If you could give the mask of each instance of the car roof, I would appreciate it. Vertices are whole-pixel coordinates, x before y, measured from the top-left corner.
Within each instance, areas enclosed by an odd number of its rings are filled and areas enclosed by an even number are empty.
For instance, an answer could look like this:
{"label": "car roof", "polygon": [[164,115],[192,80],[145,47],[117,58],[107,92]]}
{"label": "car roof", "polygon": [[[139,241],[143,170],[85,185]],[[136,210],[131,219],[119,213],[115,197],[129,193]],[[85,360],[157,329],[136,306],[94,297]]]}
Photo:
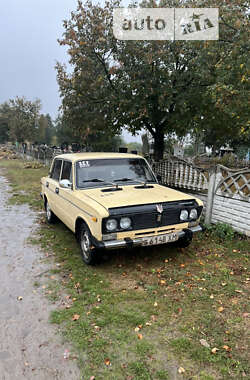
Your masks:
{"label": "car roof", "polygon": [[125,158],[142,158],[141,156],[133,154],[127,153],[120,153],[100,152],[85,152],[83,153],[66,153],[55,156],[55,158],[58,158],[70,160],[73,162],[80,160],[96,159],[100,159]]}

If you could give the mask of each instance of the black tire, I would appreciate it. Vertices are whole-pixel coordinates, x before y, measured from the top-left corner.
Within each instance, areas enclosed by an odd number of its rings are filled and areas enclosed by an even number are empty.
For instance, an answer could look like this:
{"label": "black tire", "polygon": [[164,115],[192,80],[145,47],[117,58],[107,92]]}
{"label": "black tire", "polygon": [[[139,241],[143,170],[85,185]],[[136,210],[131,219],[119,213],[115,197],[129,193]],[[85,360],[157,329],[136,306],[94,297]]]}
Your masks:
{"label": "black tire", "polygon": [[47,200],[46,199],[45,206],[46,216],[46,220],[49,224],[53,224],[57,221],[57,217],[56,216],[51,209]]}
{"label": "black tire", "polygon": [[97,261],[98,254],[97,249],[93,247],[92,238],[91,232],[85,223],[82,223],[79,228],[78,235],[78,239],[80,247],[82,259],[88,265],[94,265]]}

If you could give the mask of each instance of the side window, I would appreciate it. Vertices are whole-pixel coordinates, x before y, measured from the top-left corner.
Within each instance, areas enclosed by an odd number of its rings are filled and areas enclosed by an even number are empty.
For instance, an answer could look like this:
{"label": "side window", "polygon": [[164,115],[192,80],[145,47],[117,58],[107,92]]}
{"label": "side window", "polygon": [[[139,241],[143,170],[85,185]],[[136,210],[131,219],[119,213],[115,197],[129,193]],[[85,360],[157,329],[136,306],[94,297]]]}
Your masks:
{"label": "side window", "polygon": [[64,161],[63,163],[63,167],[62,171],[61,180],[66,179],[70,181],[72,184],[72,163],[68,161]]}
{"label": "side window", "polygon": [[57,181],[59,181],[60,175],[61,170],[62,160],[55,160],[52,170],[51,174],[51,178]]}

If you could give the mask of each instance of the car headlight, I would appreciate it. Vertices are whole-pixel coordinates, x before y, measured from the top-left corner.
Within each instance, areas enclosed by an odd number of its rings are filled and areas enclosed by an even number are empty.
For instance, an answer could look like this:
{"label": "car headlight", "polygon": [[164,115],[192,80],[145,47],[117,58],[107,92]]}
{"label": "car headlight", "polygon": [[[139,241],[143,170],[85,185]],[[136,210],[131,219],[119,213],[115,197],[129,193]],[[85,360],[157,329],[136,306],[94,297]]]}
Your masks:
{"label": "car headlight", "polygon": [[180,220],[182,221],[186,221],[187,220],[189,215],[187,210],[185,209],[181,211],[180,216]]}
{"label": "car headlight", "polygon": [[190,214],[190,219],[197,219],[198,216],[197,211],[196,209],[191,209]]}
{"label": "car headlight", "polygon": [[115,219],[108,219],[106,223],[106,227],[107,231],[115,231],[117,228],[117,220]]}
{"label": "car headlight", "polygon": [[131,227],[131,219],[128,217],[122,217],[120,220],[120,225],[121,229],[127,229]]}

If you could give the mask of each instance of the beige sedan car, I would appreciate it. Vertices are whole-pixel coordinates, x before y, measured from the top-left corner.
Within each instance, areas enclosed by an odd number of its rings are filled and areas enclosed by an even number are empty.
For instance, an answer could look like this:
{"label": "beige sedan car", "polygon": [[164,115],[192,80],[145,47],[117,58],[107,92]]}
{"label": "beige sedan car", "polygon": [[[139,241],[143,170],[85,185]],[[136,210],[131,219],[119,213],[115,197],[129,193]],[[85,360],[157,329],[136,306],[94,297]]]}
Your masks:
{"label": "beige sedan car", "polygon": [[199,221],[202,212],[203,204],[199,199],[163,186],[159,184],[156,177],[145,159],[137,155],[122,153],[77,153],[75,154],[62,154],[54,158],[49,175],[41,179],[42,187],[41,195],[43,199],[46,212],[47,222],[52,223],[58,218],[75,234],[80,245],[83,260],[87,264],[93,264],[96,260],[99,251],[103,249],[114,249],[138,246],[151,246],[175,242],[182,247],[186,247],[191,243],[193,234],[202,230]]}

